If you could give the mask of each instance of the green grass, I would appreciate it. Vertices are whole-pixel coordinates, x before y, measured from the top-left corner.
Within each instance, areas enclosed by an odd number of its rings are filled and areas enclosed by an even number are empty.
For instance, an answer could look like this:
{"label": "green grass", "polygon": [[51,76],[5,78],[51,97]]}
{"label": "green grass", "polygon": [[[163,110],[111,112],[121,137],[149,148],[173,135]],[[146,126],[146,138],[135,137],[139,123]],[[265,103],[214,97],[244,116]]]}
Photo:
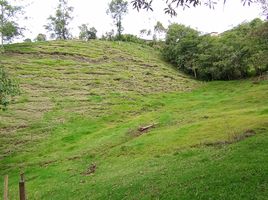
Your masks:
{"label": "green grass", "polygon": [[[23,92],[9,108],[6,112],[0,111],[0,188],[3,188],[3,176],[8,173],[10,180],[10,199],[18,199],[18,180],[20,172],[25,172],[27,183],[27,195],[29,199],[182,199],[266,199],[268,195],[268,80],[256,81],[248,80],[204,83],[193,80],[177,71],[160,59],[159,53],[150,47],[128,43],[93,41],[88,43],[76,41],[56,41],[41,43],[28,43],[9,45],[5,54],[0,55],[1,62],[20,83]],[[139,127],[156,124],[154,128],[142,134],[138,131]],[[89,175],[85,174],[94,162],[97,167],[95,173]]]}

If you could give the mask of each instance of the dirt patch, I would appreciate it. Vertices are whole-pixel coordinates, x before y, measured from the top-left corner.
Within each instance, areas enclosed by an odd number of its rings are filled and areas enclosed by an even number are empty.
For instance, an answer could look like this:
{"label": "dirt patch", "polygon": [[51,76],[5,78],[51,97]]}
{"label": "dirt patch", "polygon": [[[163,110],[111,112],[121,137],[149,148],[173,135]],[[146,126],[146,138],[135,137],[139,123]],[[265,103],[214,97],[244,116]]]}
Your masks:
{"label": "dirt patch", "polygon": [[16,130],[16,131],[19,130],[24,129],[29,127],[30,126],[24,124],[22,125],[15,126],[7,127],[0,128],[0,133],[9,132]]}
{"label": "dirt patch", "polygon": [[109,76],[114,74],[106,72],[87,72],[84,74],[95,75],[109,75]]}
{"label": "dirt patch", "polygon": [[159,66],[155,64],[151,65],[153,64],[143,63],[142,63],[142,66],[150,68],[154,68]]}
{"label": "dirt patch", "polygon": [[52,160],[50,161],[45,161],[38,164],[42,167],[47,167],[52,164],[57,162],[57,160]]}
{"label": "dirt patch", "polygon": [[27,140],[18,140],[13,144],[17,146],[20,145],[26,144],[26,143],[30,141]]}
{"label": "dirt patch", "polygon": [[92,163],[85,172],[82,173],[82,175],[86,176],[93,175],[95,172],[97,168],[97,167],[96,163]]}
{"label": "dirt patch", "polygon": [[33,55],[37,54],[41,57],[50,56],[50,58],[65,60],[67,60],[71,58],[76,61],[84,63],[100,63],[104,60],[108,60],[104,58],[96,59],[92,59],[81,54],[72,53],[68,52],[60,52],[56,51],[52,52],[37,52],[39,51],[33,52],[23,52],[14,50],[10,50],[5,54],[13,56],[24,55]]}
{"label": "dirt patch", "polygon": [[68,158],[69,161],[76,160],[82,159],[81,158],[81,156],[76,156]]}
{"label": "dirt patch", "polygon": [[248,130],[243,133],[244,134],[234,136],[234,137],[228,140],[212,142],[206,142],[199,144],[191,146],[191,147],[195,148],[196,147],[203,147],[201,146],[210,147],[221,147],[223,146],[232,144],[245,140],[245,139],[253,136],[257,134],[256,133],[254,130]]}

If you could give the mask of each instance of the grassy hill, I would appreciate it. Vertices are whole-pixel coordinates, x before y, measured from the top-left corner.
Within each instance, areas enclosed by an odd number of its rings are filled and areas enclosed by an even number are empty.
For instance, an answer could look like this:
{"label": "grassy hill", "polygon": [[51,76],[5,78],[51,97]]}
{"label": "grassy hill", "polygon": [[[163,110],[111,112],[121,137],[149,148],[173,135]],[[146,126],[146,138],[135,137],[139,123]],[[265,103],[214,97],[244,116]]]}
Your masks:
{"label": "grassy hill", "polygon": [[[3,176],[8,173],[10,180],[10,199],[17,199],[19,173],[24,171],[27,181],[27,195],[29,199],[189,199],[265,199],[268,194],[268,80],[248,80],[204,83],[195,81],[180,73],[162,60],[158,52],[149,47],[137,44],[99,41],[86,42],[70,41],[53,41],[55,42],[14,44],[6,47],[8,51],[0,56],[1,62],[20,83],[22,93],[6,112],[0,111],[0,188],[3,188]],[[151,125],[155,125],[144,132],[139,129]]]}

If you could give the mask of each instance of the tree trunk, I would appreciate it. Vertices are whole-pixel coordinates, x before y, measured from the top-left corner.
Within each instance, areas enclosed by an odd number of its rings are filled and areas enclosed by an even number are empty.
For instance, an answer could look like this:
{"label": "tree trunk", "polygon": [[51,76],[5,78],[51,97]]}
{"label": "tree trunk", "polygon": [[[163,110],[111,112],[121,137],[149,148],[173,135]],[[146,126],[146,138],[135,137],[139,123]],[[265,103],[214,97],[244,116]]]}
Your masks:
{"label": "tree trunk", "polygon": [[1,16],[1,22],[0,26],[1,30],[1,48],[4,49],[4,41],[3,37],[4,37],[3,33],[4,19],[4,8],[2,4],[1,6],[1,14],[2,18]]}
{"label": "tree trunk", "polygon": [[120,40],[121,38],[121,37],[122,31],[121,33],[122,29],[122,20],[121,16],[119,16],[118,23],[118,35]]}
{"label": "tree trunk", "polygon": [[193,68],[194,75],[195,79],[197,79],[197,75],[196,68]]}

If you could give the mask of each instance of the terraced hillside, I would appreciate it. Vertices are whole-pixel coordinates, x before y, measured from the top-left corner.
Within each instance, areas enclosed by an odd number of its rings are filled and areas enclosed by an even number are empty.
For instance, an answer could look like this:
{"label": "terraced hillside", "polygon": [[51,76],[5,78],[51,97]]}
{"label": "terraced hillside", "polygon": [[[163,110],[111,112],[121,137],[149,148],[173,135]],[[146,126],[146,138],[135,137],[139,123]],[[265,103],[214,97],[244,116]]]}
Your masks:
{"label": "terraced hillside", "polygon": [[[1,178],[6,174],[10,176],[10,199],[17,199],[18,190],[17,185],[19,172],[25,172],[27,180],[27,194],[29,199],[210,199],[264,199],[268,194],[268,118],[268,82],[264,76],[261,80],[252,80],[204,83],[195,81],[180,73],[162,60],[158,52],[149,47],[137,44],[99,41],[86,42],[72,41],[56,41],[43,43],[25,43],[6,46],[6,52],[0,56],[1,62],[20,83],[22,93],[6,111],[0,111],[0,174]],[[0,184],[3,189],[2,178]]]}

